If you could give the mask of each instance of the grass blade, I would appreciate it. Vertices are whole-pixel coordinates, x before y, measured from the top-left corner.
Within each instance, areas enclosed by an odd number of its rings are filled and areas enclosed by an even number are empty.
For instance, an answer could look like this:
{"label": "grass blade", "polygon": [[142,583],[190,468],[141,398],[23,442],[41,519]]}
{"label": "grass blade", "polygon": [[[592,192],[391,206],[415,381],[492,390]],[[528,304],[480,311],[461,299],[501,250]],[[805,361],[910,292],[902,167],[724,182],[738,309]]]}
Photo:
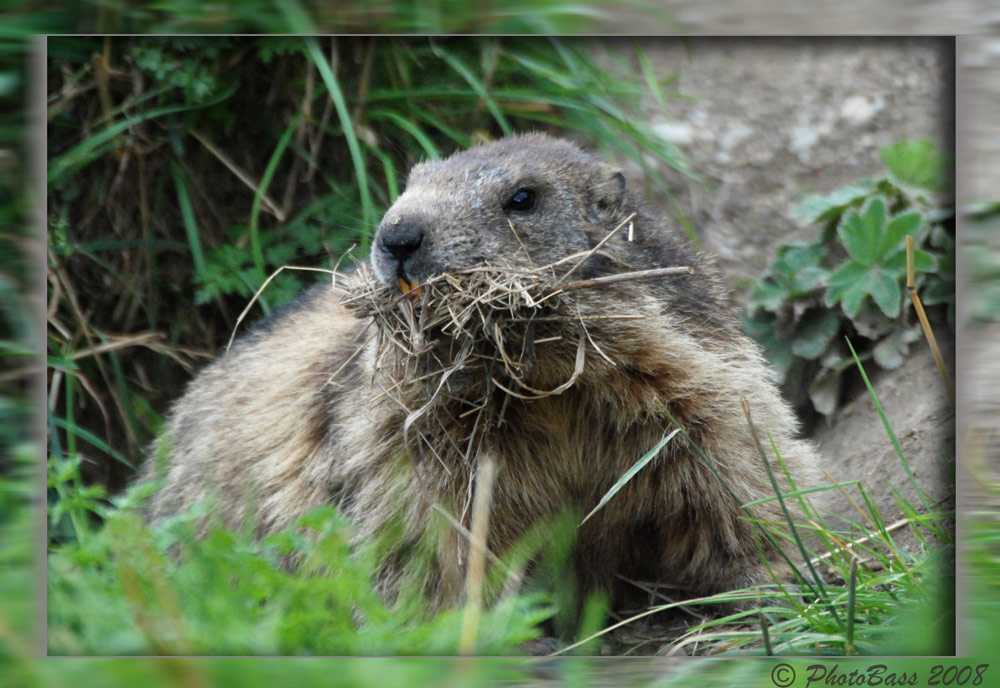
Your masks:
{"label": "grass blade", "polygon": [[924,492],[919,486],[902,451],[901,447],[870,382],[862,364],[849,339],[845,338],[871,398],[895,450],[898,457],[905,469],[908,477],[923,505],[926,511],[932,511]]}
{"label": "grass blade", "polygon": [[156,108],[135,116],[129,117],[108,127],[69,149],[51,164],[46,180],[50,186],[59,182],[69,173],[97,158],[105,148],[117,136],[141,122],[174,113],[212,106],[230,97],[236,90],[235,85],[210,101],[197,105],[179,105]]}
{"label": "grass blade", "polygon": [[367,173],[357,137],[347,104],[338,80],[314,37],[308,37],[306,43],[309,53],[321,76],[328,90],[338,115],[353,165],[361,199],[363,221],[366,227],[374,224],[374,210],[368,183]]}
{"label": "grass blade", "polygon": [[432,140],[415,124],[407,118],[392,110],[382,109],[368,111],[367,115],[371,119],[385,119],[389,120],[408,133],[417,141],[429,157],[433,159],[440,159],[440,154]]}
{"label": "grass blade", "polygon": [[266,267],[259,235],[259,217],[263,201],[266,196],[267,189],[274,175],[280,160],[301,120],[301,113],[291,121],[283,133],[269,159],[259,184],[255,192],[251,210],[250,229],[251,244],[254,263],[261,279],[266,273]]}
{"label": "grass blade", "polygon": [[192,258],[195,268],[196,279],[201,280],[204,276],[206,267],[203,251],[201,245],[197,223],[185,180],[177,164],[171,161],[170,168],[177,194],[178,200]]}
{"label": "grass blade", "polygon": [[88,442],[89,444],[113,457],[120,462],[131,468],[137,469],[128,459],[118,452],[113,449],[109,445],[94,434],[76,424],[70,423],[63,419],[52,415],[49,416],[52,424],[65,430],[68,435],[74,435]]}
{"label": "grass blade", "polygon": [[505,136],[512,135],[513,129],[488,91],[484,83],[475,77],[469,69],[456,57],[433,43],[433,51],[458,73],[473,89],[481,99],[500,127]]}
{"label": "grass blade", "polygon": [[848,585],[847,624],[846,634],[845,653],[849,655],[854,653],[855,649],[854,644],[854,629],[856,602],[857,580],[857,558],[852,556]]}
{"label": "grass blade", "polygon": [[680,432],[680,428],[676,428],[648,452],[631,466],[613,486],[608,490],[594,509],[581,521],[580,526],[587,522],[594,514],[602,508],[646,465],[655,458],[658,454],[677,433]]}

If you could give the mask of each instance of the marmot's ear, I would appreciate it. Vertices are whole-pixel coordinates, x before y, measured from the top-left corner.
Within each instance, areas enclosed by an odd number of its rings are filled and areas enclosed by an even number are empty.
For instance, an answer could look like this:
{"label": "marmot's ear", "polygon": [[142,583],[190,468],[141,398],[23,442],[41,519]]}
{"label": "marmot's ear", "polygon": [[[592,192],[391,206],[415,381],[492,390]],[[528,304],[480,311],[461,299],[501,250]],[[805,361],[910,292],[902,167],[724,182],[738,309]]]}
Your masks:
{"label": "marmot's ear", "polygon": [[624,175],[621,170],[608,166],[602,166],[601,170],[596,174],[593,183],[591,197],[594,211],[601,217],[610,221],[619,215],[625,200],[626,182]]}

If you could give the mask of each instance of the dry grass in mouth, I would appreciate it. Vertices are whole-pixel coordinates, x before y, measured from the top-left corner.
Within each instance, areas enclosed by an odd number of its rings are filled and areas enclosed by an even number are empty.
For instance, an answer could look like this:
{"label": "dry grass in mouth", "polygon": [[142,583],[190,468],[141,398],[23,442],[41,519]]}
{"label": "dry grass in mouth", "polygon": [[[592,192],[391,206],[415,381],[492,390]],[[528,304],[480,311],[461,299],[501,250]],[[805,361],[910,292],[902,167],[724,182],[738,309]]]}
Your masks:
{"label": "dry grass in mouth", "polygon": [[[584,280],[568,280],[627,220],[594,248],[541,267],[529,269],[498,266],[476,266],[441,274],[407,290],[378,282],[368,265],[361,265],[343,302],[362,319],[371,319],[376,326],[377,368],[389,378],[384,393],[407,412],[406,429],[443,399],[460,400],[467,408],[460,417],[471,416],[500,399],[505,407],[507,398],[536,399],[561,393],[572,387],[586,367],[588,341],[596,354],[605,356],[587,333],[587,322],[596,316],[582,316],[566,294],[624,281],[693,273],[691,267],[675,267],[625,272]],[[537,389],[527,382],[534,363],[536,345],[575,339],[565,350],[576,354],[572,372],[566,380],[552,389]],[[601,319],[636,319],[634,313],[597,316]]]}
{"label": "dry grass in mouth", "polygon": [[562,293],[551,288],[553,280],[539,271],[477,266],[438,275],[405,293],[395,286],[382,285],[376,279],[366,264],[358,269],[354,288],[343,302],[362,318],[370,318],[375,322],[379,369],[388,372],[395,388],[400,389],[424,381],[428,404],[441,394],[457,393],[460,374],[475,370],[487,374],[482,403],[497,386],[517,396],[539,395],[540,391],[529,388],[525,380],[533,362],[536,321],[569,323]]}

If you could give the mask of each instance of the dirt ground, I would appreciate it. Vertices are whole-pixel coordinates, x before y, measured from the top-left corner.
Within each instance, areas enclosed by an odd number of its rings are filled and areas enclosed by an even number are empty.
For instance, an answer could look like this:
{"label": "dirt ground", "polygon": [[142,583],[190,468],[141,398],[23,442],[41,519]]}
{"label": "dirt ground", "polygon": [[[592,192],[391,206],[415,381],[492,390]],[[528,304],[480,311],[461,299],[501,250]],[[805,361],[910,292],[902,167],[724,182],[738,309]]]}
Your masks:
{"label": "dirt ground", "polygon": [[[650,39],[645,46],[661,75],[679,73],[671,88],[691,98],[670,100],[666,114],[650,102],[651,122],[686,153],[707,183],[701,185],[676,174],[670,178],[683,208],[688,209],[706,250],[714,256],[737,300],[749,282],[760,277],[780,245],[794,239],[815,239],[820,229],[795,218],[793,210],[806,194],[829,192],[860,177],[885,173],[878,149],[902,139],[928,138],[944,151],[953,151],[954,111],[954,56],[950,39],[922,38],[696,39]],[[911,359],[900,369],[876,376],[875,388],[914,475],[931,502],[948,499],[953,490],[950,462],[954,459],[954,411],[925,342],[913,346]],[[819,427],[814,436],[831,477],[838,481],[860,480],[875,498],[888,524],[900,518],[896,492],[916,504],[921,503],[866,392],[855,398]],[[838,495],[833,499],[836,512],[858,518],[849,501]],[[939,333],[953,353],[954,335],[946,331]],[[903,541],[916,548],[916,540],[902,529]]]}

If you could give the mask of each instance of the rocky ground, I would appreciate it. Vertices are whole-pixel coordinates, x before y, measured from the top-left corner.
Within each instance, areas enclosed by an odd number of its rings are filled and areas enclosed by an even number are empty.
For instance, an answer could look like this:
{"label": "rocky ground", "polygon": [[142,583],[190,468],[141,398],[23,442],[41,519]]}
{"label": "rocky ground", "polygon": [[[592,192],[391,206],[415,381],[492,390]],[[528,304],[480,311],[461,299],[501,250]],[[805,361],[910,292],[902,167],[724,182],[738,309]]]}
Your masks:
{"label": "rocky ground", "polygon": [[[671,87],[691,98],[670,100],[666,114],[650,103],[651,122],[686,153],[705,181],[702,185],[677,174],[670,176],[681,206],[688,210],[706,251],[714,255],[737,299],[764,271],[780,245],[794,239],[816,239],[819,229],[795,217],[793,210],[806,194],[830,192],[860,177],[885,173],[878,149],[902,139],[927,138],[946,151],[953,150],[954,114],[954,56],[951,39],[919,38],[893,39],[752,39],[718,38],[710,39],[650,39],[645,46],[661,75],[679,74]],[[910,360],[899,369],[876,376],[875,388],[917,481],[933,500],[947,499],[953,490],[950,462],[954,459],[955,415],[928,348],[922,340],[913,347]],[[860,480],[875,497],[889,524],[900,516],[895,490],[918,505],[919,500],[867,393],[861,393],[820,426],[814,436],[831,476],[839,481]],[[851,503],[839,496],[834,500],[838,512],[857,518]],[[953,351],[953,333],[939,333]],[[903,529],[902,539],[915,547],[917,541]]]}

